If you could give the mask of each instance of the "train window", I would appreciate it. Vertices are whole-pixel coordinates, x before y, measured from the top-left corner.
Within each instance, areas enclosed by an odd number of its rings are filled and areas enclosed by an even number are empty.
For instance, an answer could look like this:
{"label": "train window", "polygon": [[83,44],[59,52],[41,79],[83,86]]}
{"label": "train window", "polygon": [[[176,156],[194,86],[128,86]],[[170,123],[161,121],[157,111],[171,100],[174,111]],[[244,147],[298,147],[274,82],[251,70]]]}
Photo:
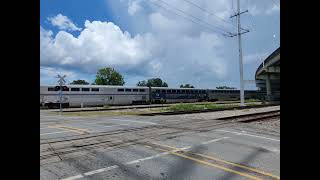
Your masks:
{"label": "train window", "polygon": [[190,90],[190,93],[193,94],[194,92],[194,90]]}
{"label": "train window", "polygon": [[138,89],[133,89],[133,92],[138,92]]}
{"label": "train window", "polygon": [[167,90],[167,93],[171,93],[171,90]]}
{"label": "train window", "polygon": [[176,93],[176,90],[172,90],[172,93]]}
{"label": "train window", "polygon": [[125,89],[126,92],[131,92],[131,89]]}
{"label": "train window", "polygon": [[145,89],[139,89],[140,92],[145,92]]}
{"label": "train window", "polygon": [[67,86],[63,86],[62,90],[65,91],[69,91],[69,88]]}
{"label": "train window", "polygon": [[112,96],[110,96],[109,99],[112,100]]}
{"label": "train window", "polygon": [[82,91],[90,91],[90,89],[88,88],[82,88]]}
{"label": "train window", "polygon": [[198,90],[196,90],[193,92],[198,93]]}
{"label": "train window", "polygon": [[91,88],[91,92],[92,91],[98,92],[99,90],[99,88]]}
{"label": "train window", "polygon": [[124,92],[124,89],[118,89],[118,92]]}
{"label": "train window", "polygon": [[181,93],[181,90],[177,90],[177,93]]}
{"label": "train window", "polygon": [[60,90],[60,86],[56,86],[54,87],[55,91],[59,91]]}
{"label": "train window", "polygon": [[190,90],[186,90],[186,93],[189,94],[190,92]]}
{"label": "train window", "polygon": [[166,93],[166,90],[162,90],[162,93]]}
{"label": "train window", "polygon": [[203,94],[207,92],[204,90],[202,90],[201,93],[203,93]]}
{"label": "train window", "polygon": [[180,92],[184,93],[187,91],[183,90]]}
{"label": "train window", "polygon": [[80,91],[80,88],[71,88],[71,91]]}
{"label": "train window", "polygon": [[48,87],[48,91],[55,91],[55,88],[53,87]]}
{"label": "train window", "polygon": [[160,90],[158,89],[156,89],[156,93],[160,93]]}

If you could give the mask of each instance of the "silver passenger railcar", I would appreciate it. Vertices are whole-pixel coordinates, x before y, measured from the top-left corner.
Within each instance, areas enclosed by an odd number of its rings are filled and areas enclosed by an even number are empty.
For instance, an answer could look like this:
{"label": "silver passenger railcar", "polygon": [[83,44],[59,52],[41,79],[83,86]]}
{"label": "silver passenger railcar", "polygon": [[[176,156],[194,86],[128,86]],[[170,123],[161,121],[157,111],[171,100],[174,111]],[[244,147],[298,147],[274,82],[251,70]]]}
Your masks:
{"label": "silver passenger railcar", "polygon": [[[61,102],[67,107],[95,106],[112,105],[122,105],[137,104],[141,104],[145,103],[149,101],[149,95],[147,87],[135,87],[113,86],[109,86],[87,85],[69,85],[64,87],[62,92],[63,94],[63,98]],[[60,95],[59,97],[60,90],[60,86],[40,86],[40,105],[44,106],[53,107],[57,107],[60,103]]]}
{"label": "silver passenger railcar", "polygon": [[[209,101],[218,101],[235,100],[240,100],[240,90],[232,89],[209,89],[208,92],[208,97]],[[244,93],[245,99],[261,99],[263,92],[262,92],[255,90],[245,90]]]}
{"label": "silver passenger railcar", "polygon": [[159,87],[153,87],[151,91],[152,104],[153,103],[169,103],[188,102],[195,102],[207,100],[207,92],[205,89],[187,88],[177,88]]}

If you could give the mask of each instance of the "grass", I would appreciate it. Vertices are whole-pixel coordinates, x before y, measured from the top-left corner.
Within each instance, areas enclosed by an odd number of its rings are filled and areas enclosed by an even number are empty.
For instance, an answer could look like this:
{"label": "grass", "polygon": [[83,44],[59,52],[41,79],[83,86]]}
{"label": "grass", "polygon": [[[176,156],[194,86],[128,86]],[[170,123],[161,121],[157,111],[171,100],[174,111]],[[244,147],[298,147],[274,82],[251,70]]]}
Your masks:
{"label": "grass", "polygon": [[261,100],[255,99],[248,99],[244,101],[247,103],[254,102],[261,102]]}
{"label": "grass", "polygon": [[[140,109],[122,110],[102,111],[91,111],[73,112],[64,112],[63,115],[66,116],[117,116],[134,115],[139,115],[148,113],[163,112],[168,111],[164,108],[153,108],[151,109],[148,108],[144,109]],[[58,114],[57,112],[56,114]]]}
{"label": "grass", "polygon": [[173,105],[168,107],[167,110],[172,112],[185,111],[189,111],[204,110],[208,110],[221,109],[229,107],[237,107],[240,105],[234,104],[230,104],[228,105],[224,104],[220,105],[213,103],[208,103],[204,104],[181,104]]}
{"label": "grass", "polygon": [[103,108],[108,109],[112,106],[109,105],[104,105]]}

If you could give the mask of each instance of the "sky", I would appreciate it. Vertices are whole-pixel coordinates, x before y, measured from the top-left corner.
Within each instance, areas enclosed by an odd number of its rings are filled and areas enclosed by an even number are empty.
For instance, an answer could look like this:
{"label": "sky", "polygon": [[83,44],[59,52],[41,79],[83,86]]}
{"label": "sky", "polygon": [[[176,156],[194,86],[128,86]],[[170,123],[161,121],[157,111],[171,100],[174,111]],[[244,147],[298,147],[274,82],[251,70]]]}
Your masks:
{"label": "sky", "polygon": [[[239,60],[238,37],[227,37],[226,34],[235,33],[237,29],[236,19],[229,17],[236,13],[236,0],[96,0],[92,1],[84,0],[40,0],[40,83],[50,85],[57,84],[56,74],[66,75],[67,84],[78,79],[83,79],[91,83],[94,81],[97,70],[104,67],[112,67],[123,75],[126,86],[135,86],[138,81],[154,78],[160,78],[168,83],[169,87],[178,87],[182,84],[191,84],[198,88],[213,88],[224,85],[239,88]],[[240,10],[249,12],[241,15],[241,27],[251,31],[242,35],[242,44],[245,80],[253,80],[256,69],[265,58],[280,46],[280,0],[240,0]],[[255,89],[255,84],[248,84],[244,89]]]}

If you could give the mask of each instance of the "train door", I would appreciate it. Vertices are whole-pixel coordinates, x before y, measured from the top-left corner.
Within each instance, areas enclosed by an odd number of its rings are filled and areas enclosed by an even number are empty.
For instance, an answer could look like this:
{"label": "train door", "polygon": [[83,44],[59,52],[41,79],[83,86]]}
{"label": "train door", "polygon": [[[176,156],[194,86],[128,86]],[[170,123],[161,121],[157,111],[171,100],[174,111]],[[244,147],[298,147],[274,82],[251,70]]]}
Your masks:
{"label": "train door", "polygon": [[114,103],[114,96],[107,96],[103,99],[105,100],[104,104],[107,105],[113,105]]}

